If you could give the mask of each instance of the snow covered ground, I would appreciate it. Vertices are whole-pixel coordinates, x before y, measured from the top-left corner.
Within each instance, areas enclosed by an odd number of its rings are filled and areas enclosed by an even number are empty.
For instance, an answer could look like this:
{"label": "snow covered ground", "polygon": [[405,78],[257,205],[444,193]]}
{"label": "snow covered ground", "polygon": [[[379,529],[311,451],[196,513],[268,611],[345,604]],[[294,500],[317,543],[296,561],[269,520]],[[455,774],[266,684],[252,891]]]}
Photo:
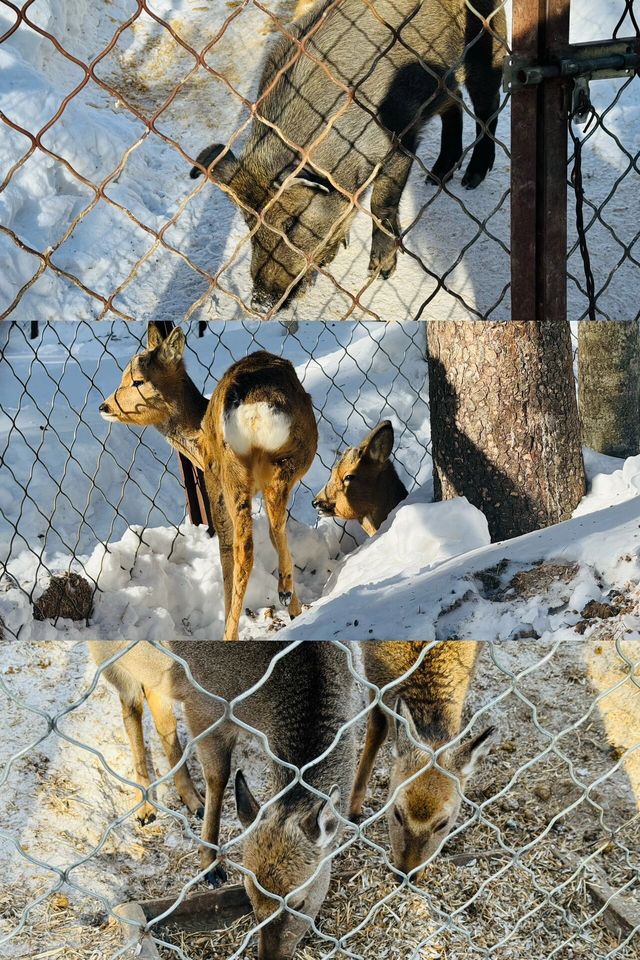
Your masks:
{"label": "snow covered ground", "polygon": [[[495,638],[577,636],[598,626],[598,618],[585,626],[582,610],[592,601],[616,608],[609,627],[640,637],[640,544],[640,458],[624,462],[585,452],[590,489],[571,521],[504,543],[491,545],[484,516],[464,500],[433,504],[423,324],[307,323],[292,334],[279,324],[210,324],[200,339],[194,323],[188,333],[188,368],[206,393],[229,363],[259,345],[291,358],[313,400],[321,434],[317,459],[294,496],[288,530],[301,597],[308,609],[291,625],[277,599],[276,560],[258,498],[255,505],[255,563],[240,627],[243,639],[278,636],[299,639],[432,639],[456,636]],[[0,490],[0,558],[6,569],[0,580],[0,612],[8,634],[23,639],[85,638],[171,639],[177,636],[216,639],[222,635],[223,594],[217,542],[184,520],[184,496],[176,472],[176,459],[160,434],[103,422],[97,406],[119,380],[121,370],[139,346],[145,325],[60,323],[43,327],[41,340],[29,341],[27,325],[4,328],[4,375],[0,387],[0,448],[6,480]],[[311,503],[341,448],[354,443],[385,416],[396,426],[395,464],[411,492],[371,540],[357,526],[317,517]],[[51,572],[81,572],[96,589],[90,621],[35,621],[31,602],[46,588]]]}
{"label": "snow covered ground", "polygon": [[[90,629],[103,638],[186,635],[216,639],[222,632],[222,587],[217,542],[209,539],[204,530],[183,524],[185,508],[174,455],[160,434],[107,423],[98,415],[99,402],[114,389],[128,360],[139,348],[147,325],[118,323],[99,325],[60,323],[43,327],[41,339],[30,341],[28,324],[1,330],[4,360],[0,391],[0,451],[5,479],[0,490],[0,558],[12,580],[4,577],[0,609],[9,630],[25,638],[75,637],[75,626],[34,621],[28,594],[41,592],[52,571],[77,570],[99,585]],[[340,525],[331,519],[318,523],[311,496],[323,486],[339,449],[359,441],[381,419],[390,418],[395,425],[397,465],[407,486],[422,485],[430,499],[431,487],[424,325],[414,322],[404,324],[302,323],[295,334],[287,333],[280,323],[210,324],[204,337],[198,339],[194,323],[188,336],[188,367],[196,383],[207,392],[232,361],[261,346],[292,360],[314,403],[320,434],[318,457],[293,498],[289,534],[303,603],[317,599],[339,556],[365,538],[357,524]],[[279,616],[275,554],[269,540],[265,517],[256,516],[255,565],[245,605],[257,614],[243,619],[243,636],[269,636],[282,622]]]}
{"label": "snow covered ground", "polygon": [[[94,73],[108,88],[91,79],[83,86],[84,72],[23,21],[1,46],[0,57],[3,79],[0,108],[14,125],[33,133],[43,130],[42,145],[68,164],[37,149],[23,162],[32,142],[20,131],[3,123],[0,145],[0,222],[17,236],[20,247],[8,233],[0,232],[0,312],[6,309],[28,283],[11,316],[16,320],[90,319],[101,315],[105,302],[85,292],[82,284],[129,317],[179,319],[196,305],[199,319],[243,318],[249,298],[248,247],[245,224],[226,197],[214,186],[188,180],[188,162],[207,142],[227,140],[245,129],[265,50],[274,32],[273,20],[250,0],[204,4],[199,0],[157,0],[152,8],[185,44],[206,52],[207,72],[162,24],[127,0],[88,4],[85,0],[49,0],[30,5],[27,15],[35,25],[52,33],[66,51],[86,64],[98,57]],[[329,320],[346,316],[387,319],[423,318],[467,318],[479,312],[500,318],[509,316],[509,103],[505,101],[499,117],[496,168],[474,193],[462,189],[459,176],[442,192],[425,183],[424,174],[438,153],[439,123],[428,124],[401,206],[401,223],[413,224],[406,238],[407,249],[393,278],[366,286],[370,221],[364,212],[357,217],[348,250],[343,250],[330,268],[333,280],[323,276],[305,298],[287,312],[288,318]],[[582,163],[587,201],[604,207],[589,233],[597,288],[605,287],[600,303],[612,318],[627,319],[638,268],[627,260],[609,277],[624,255],[623,243],[637,252],[638,174],[630,159],[640,148],[640,80],[594,82],[591,94],[602,122],[590,131]],[[574,6],[572,40],[609,38],[625,9],[624,0],[583,0]],[[570,258],[570,310],[574,318],[584,312],[579,254]],[[293,0],[270,0],[267,8],[285,20],[292,14]],[[0,8],[0,32],[9,29],[16,19],[11,7]],[[220,275],[220,287],[210,294],[207,281],[198,270]],[[34,251],[47,252],[55,268],[38,273],[41,262]],[[464,143],[473,143],[473,119],[466,114]],[[634,33],[628,15],[618,35]],[[150,231],[163,231],[164,247]],[[98,196],[87,182],[104,187]],[[335,284],[359,298],[357,304]]]}

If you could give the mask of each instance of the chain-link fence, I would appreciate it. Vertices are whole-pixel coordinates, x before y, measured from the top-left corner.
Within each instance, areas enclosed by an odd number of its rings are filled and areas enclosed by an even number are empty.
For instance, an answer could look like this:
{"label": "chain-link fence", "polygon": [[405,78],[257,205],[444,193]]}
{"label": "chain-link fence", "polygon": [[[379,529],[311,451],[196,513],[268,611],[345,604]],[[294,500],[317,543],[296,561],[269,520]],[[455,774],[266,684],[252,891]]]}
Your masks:
{"label": "chain-link fence", "polygon": [[[574,87],[572,109],[569,196],[570,224],[568,266],[570,317],[578,319],[637,319],[639,315],[634,291],[639,290],[640,262],[638,251],[639,230],[635,210],[639,176],[640,132],[629,120],[638,110],[638,77],[633,70],[619,71],[617,76],[591,81],[587,74]],[[597,34],[589,11],[574,3],[572,9],[572,38],[593,43],[588,52],[593,58],[640,53],[640,27],[632,0],[622,0],[616,4],[602,5]],[[619,41],[615,51],[605,48],[609,41]]]}
{"label": "chain-link fence", "polygon": [[[92,662],[85,644],[4,644],[0,685],[7,735],[3,735],[0,850],[5,878],[0,932],[3,956],[108,958],[140,956],[197,960],[259,955],[263,957],[443,957],[636,958],[639,938],[640,646],[607,629],[583,642],[482,643],[457,641],[432,644],[176,644],[174,648],[95,643]],[[149,783],[137,770],[124,733],[115,695],[105,676],[122,690],[128,733],[140,722],[144,690],[170,760],[160,758],[157,737],[144,720],[154,759]],[[219,837],[208,813],[202,825],[179,797],[176,787],[194,810],[206,787],[209,804],[223,802]],[[165,695],[181,701],[189,726],[182,746],[174,742]],[[189,762],[193,796],[177,776]],[[203,885],[212,861],[217,890]],[[199,864],[203,833],[212,842]]]}
{"label": "chain-link fence", "polygon": [[[80,573],[90,586],[91,597],[80,597],[81,610],[69,614],[79,618],[101,591],[112,599],[131,585],[145,593],[145,616],[162,600],[158,584],[165,584],[175,606],[178,628],[193,636],[210,637],[222,600],[217,542],[210,540],[204,527],[184,526],[185,500],[176,456],[159,432],[104,422],[98,405],[115,390],[130,359],[146,347],[147,324],[105,323],[56,323],[41,325],[33,339],[30,324],[7,324],[2,340],[2,456],[4,480],[0,503],[3,587],[30,620],[31,603],[40,597],[52,574]],[[423,324],[301,324],[296,331],[280,325],[246,321],[242,324],[211,323],[203,330],[194,321],[185,325],[187,371],[207,396],[231,363],[260,348],[292,360],[304,387],[311,395],[320,436],[317,457],[290,500],[289,536],[304,603],[318,597],[338,558],[365,537],[358,523],[318,518],[312,499],[326,482],[339,450],[358,443],[380,420],[391,419],[394,429],[393,460],[408,490],[431,483],[425,329]],[[276,617],[265,624],[270,630],[278,624],[276,556],[269,540],[267,520],[261,508],[255,519],[256,571],[246,606],[256,609],[275,605]],[[139,606],[133,595],[112,609],[104,630],[121,629]],[[192,620],[183,606],[203,611]]]}

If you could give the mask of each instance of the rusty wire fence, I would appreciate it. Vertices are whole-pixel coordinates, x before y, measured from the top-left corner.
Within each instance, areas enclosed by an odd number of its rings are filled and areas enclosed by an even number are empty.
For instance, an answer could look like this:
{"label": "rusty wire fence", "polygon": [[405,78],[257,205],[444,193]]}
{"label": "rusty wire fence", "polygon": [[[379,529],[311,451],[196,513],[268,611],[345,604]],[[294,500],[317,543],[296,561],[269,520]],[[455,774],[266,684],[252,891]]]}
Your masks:
{"label": "rusty wire fence", "polygon": [[[217,588],[217,542],[208,538],[205,527],[185,525],[185,496],[177,458],[160,433],[104,422],[98,406],[115,389],[130,358],[146,348],[147,324],[113,321],[97,325],[86,322],[41,324],[33,338],[31,324],[7,324],[0,345],[3,488],[0,497],[1,542],[0,579],[6,603],[6,631],[18,634],[34,615],[62,624],[57,615],[39,610],[38,601],[53,575],[80,574],[88,584],[63,616],[83,620],[99,594],[114,598],[120,588],[137,585],[148,596],[143,605],[148,616],[155,605],[167,606],[155,581],[183,607],[175,629],[210,639],[218,627],[205,616],[201,623],[191,622],[189,609],[217,610],[222,603],[190,592]],[[359,443],[380,420],[391,419],[395,431],[393,459],[408,489],[431,484],[430,432],[426,364],[426,332],[423,324],[300,324],[297,329],[254,321],[200,325],[193,321],[186,324],[186,368],[198,388],[208,396],[229,365],[254,350],[267,349],[292,361],[305,388],[311,395],[320,436],[317,459],[294,492],[289,507],[289,537],[305,600],[316,599],[337,560],[364,538],[358,523],[319,518],[311,502],[327,480],[338,452]],[[260,586],[248,607],[278,605],[272,575],[276,562],[261,504],[255,518],[256,558]],[[124,603],[111,613],[105,636],[119,635],[132,611]]]}
{"label": "rusty wire fence", "polygon": [[[182,644],[159,646],[97,643],[92,663],[85,644],[3,644],[2,709],[13,734],[3,737],[0,848],[5,877],[0,934],[3,957],[134,957],[200,960],[258,956],[288,958],[452,957],[635,959],[640,935],[640,820],[640,646],[612,633],[578,642],[556,640],[515,643],[452,641],[417,644]],[[134,769],[112,688],[114,663],[134,676],[144,663],[147,695],[170,758],[154,761],[149,781]],[[223,801],[220,835],[209,833],[211,855],[198,866],[203,826],[179,799],[173,779],[188,761],[195,789],[220,797],[219,759],[236,739],[233,762],[220,776],[231,783]],[[167,717],[150,698],[159,660],[173,666],[172,692],[182,703],[190,732],[172,752]],[[387,717],[389,743],[375,757],[362,808],[351,792],[367,721],[380,730],[376,717]],[[205,886],[212,859],[217,890]],[[135,819],[148,806],[158,818]],[[136,711],[133,704],[126,711],[129,729]],[[454,708],[466,702],[460,723]],[[137,696],[130,681],[124,698]]]}
{"label": "rusty wire fence", "polygon": [[[496,125],[508,99],[500,94],[500,62],[507,49],[504,3],[479,0],[454,11],[437,3],[428,19],[420,6],[393,0],[376,5],[360,0],[327,0],[326,4],[242,2],[209,6],[115,2],[107,8],[40,10],[32,1],[21,6],[2,0],[2,38],[19,89],[23,74],[27,96],[9,91],[0,116],[7,145],[0,189],[7,202],[2,245],[13,267],[2,289],[2,317],[27,318],[38,303],[41,319],[53,319],[60,301],[81,318],[188,317],[203,310],[206,319],[270,315],[289,303],[302,319],[317,317],[387,319],[428,316],[435,305],[442,316],[492,317],[504,309],[509,287],[507,124]],[[211,140],[226,148],[205,155],[209,176],[190,186],[189,168]],[[468,96],[461,93],[457,78],[464,63],[473,63]],[[424,149],[416,150],[424,122],[444,105],[443,120],[428,124]],[[26,210],[29,197],[44,211],[36,224]],[[411,185],[397,220],[397,210],[412,163]],[[235,204],[248,222],[249,232],[233,217]],[[381,279],[393,271],[398,251],[403,254],[394,279]],[[260,79],[259,64],[267,57],[274,61]],[[306,289],[312,274],[319,279],[313,290]]]}

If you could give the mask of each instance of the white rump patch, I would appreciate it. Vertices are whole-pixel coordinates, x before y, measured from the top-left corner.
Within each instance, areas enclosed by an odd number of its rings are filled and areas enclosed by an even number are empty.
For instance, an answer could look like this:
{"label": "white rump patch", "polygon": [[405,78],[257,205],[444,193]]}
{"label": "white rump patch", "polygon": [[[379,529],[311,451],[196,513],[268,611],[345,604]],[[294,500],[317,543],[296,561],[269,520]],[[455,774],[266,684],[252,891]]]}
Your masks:
{"label": "white rump patch", "polygon": [[285,445],[289,438],[290,418],[286,413],[273,407],[268,402],[260,402],[242,404],[226,412],[223,417],[223,434],[225,440],[238,456],[248,455],[253,447],[269,452],[275,452]]}

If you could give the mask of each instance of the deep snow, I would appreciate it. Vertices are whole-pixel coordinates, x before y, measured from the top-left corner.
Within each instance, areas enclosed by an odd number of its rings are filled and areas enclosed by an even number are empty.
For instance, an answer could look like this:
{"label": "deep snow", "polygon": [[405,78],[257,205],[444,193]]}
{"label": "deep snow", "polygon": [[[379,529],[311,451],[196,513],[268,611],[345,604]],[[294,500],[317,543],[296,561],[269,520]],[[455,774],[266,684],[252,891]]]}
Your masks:
{"label": "deep snow", "polygon": [[[274,28],[272,20],[251,2],[202,4],[199,0],[157,0],[153,8],[185,43],[203,51],[212,72],[194,68],[195,60],[162,26],[128,0],[87,5],[86,0],[49,0],[32,5],[27,14],[83,63],[100,56],[94,73],[116,92],[109,92],[92,79],[74,95],[41,139],[45,147],[68,162],[72,170],[37,148],[24,162],[30,139],[3,124],[0,142],[0,182],[14,170],[0,194],[0,221],[33,250],[51,253],[53,264],[113,303],[125,316],[179,319],[195,306],[202,319],[241,319],[249,299],[247,234],[243,219],[217,188],[187,179],[188,163],[181,149],[192,157],[208,142],[242,136],[250,116],[244,101],[254,96],[262,59]],[[390,280],[366,284],[370,221],[366,212],[358,215],[349,245],[329,268],[334,280],[322,276],[309,294],[286,313],[290,318],[327,320],[351,315],[370,319],[467,318],[479,313],[502,319],[509,316],[509,100],[500,114],[496,167],[476,192],[463,190],[459,174],[443,192],[424,183],[424,174],[438,153],[439,123],[428,124],[401,206],[401,223],[411,226],[397,272]],[[612,318],[626,319],[638,285],[638,267],[624,257],[626,243],[637,261],[638,173],[631,160],[640,147],[640,80],[592,83],[592,97],[601,122],[589,131],[582,163],[588,204],[604,205],[589,232],[597,288],[604,287],[600,304]],[[24,22],[0,47],[3,82],[0,107],[11,121],[32,132],[42,131],[85,75]],[[12,319],[88,319],[100,316],[104,303],[85,293],[73,280],[48,268],[38,277],[39,259],[0,231],[0,313],[10,305],[23,286],[35,278],[12,312]],[[624,0],[583,0],[574,6],[572,40],[609,38],[625,9]],[[570,314],[577,318],[585,310],[581,259],[575,251],[569,261]],[[198,267],[212,276],[221,270],[220,285],[211,295]],[[269,8],[287,20],[293,4],[273,0]],[[10,7],[0,8],[0,31],[15,22]],[[473,143],[473,119],[465,113],[465,146]],[[166,249],[144,227],[163,232]],[[634,33],[627,15],[618,35]],[[99,197],[81,178],[105,187]],[[155,124],[151,133],[135,112]],[[113,51],[102,52],[119,30]],[[569,228],[573,239],[573,209],[570,201]],[[129,210],[139,223],[104,198]]]}

